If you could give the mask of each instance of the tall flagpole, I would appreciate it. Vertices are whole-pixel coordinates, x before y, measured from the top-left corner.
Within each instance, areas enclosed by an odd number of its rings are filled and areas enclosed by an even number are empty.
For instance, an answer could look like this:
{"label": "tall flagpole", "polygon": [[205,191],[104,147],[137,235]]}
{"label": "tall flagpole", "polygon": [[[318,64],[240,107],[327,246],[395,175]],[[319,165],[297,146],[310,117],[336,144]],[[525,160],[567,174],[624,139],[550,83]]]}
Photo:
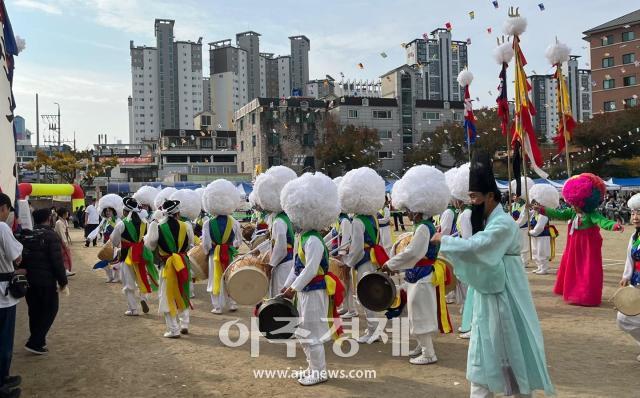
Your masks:
{"label": "tall flagpole", "polygon": [[[525,141],[521,117],[516,112],[516,132],[519,136],[523,149],[521,152],[523,176],[525,195],[525,210],[527,219],[526,223],[527,231],[530,231],[530,208],[528,186],[527,179],[528,175],[526,159]],[[514,41],[516,76],[515,81],[516,87],[518,84],[518,74],[522,67],[521,63],[519,42],[519,38],[515,36]],[[521,105],[526,98],[522,99],[520,90],[516,88],[515,92],[516,103]],[[532,242],[531,235],[528,233],[529,260],[533,260],[532,255]]]}
{"label": "tall flagpole", "polygon": [[[564,83],[558,80],[559,94],[558,98],[559,108],[560,117],[562,122],[563,128],[563,138],[565,145],[565,155],[567,171],[567,178],[571,178],[571,167],[569,151],[569,142],[567,138],[567,130],[566,125],[564,103]],[[562,65],[558,63],[558,79],[565,79],[562,71]]]}

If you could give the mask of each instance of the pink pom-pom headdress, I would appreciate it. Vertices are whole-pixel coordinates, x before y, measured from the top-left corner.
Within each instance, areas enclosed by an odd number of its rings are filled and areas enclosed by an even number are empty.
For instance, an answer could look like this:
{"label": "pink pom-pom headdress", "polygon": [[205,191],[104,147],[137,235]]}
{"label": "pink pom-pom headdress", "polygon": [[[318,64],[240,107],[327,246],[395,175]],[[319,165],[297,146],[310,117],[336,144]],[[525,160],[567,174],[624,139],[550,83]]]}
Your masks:
{"label": "pink pom-pom headdress", "polygon": [[599,177],[590,173],[585,173],[569,178],[565,183],[562,192],[565,201],[570,205],[578,208],[588,213],[594,211],[604,200],[606,192],[606,186],[603,180]]}

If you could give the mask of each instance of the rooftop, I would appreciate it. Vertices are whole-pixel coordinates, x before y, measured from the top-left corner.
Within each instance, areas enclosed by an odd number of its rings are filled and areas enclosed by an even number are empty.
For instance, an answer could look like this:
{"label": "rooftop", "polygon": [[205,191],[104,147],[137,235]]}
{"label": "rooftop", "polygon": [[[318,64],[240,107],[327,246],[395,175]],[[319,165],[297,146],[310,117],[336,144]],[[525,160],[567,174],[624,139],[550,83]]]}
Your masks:
{"label": "rooftop", "polygon": [[333,101],[334,105],[333,108],[341,106],[362,106],[363,99],[367,98],[368,102],[368,106],[377,107],[375,106],[386,107],[397,107],[398,105],[397,99],[393,98],[366,97],[355,96],[343,96]]}
{"label": "rooftop", "polygon": [[602,24],[583,32],[583,34],[588,36],[596,33],[614,29],[628,25],[640,22],[640,9],[614,19]]}

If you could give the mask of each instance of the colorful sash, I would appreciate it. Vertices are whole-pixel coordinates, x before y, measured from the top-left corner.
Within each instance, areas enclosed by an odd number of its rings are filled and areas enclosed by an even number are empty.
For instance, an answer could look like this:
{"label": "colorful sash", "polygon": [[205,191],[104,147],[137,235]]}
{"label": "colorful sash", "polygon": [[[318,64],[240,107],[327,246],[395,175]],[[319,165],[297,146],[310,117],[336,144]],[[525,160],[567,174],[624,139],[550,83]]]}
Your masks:
{"label": "colorful sash", "polygon": [[364,245],[364,250],[365,254],[363,258],[355,267],[356,269],[361,265],[369,261],[370,261],[378,268],[382,267],[389,259],[388,255],[383,247],[379,244],[380,240],[379,227],[377,218],[372,216],[362,215],[357,215],[356,218],[362,222],[365,228]]}
{"label": "colorful sash", "polygon": [[[275,220],[279,219],[283,221],[287,227],[286,239],[287,247],[287,254],[276,266],[293,259],[293,248],[294,244],[295,236],[294,230],[291,222],[288,216],[284,212],[280,212],[273,220],[271,229],[273,229],[273,225],[275,224]],[[275,240],[273,238],[271,241],[272,249],[275,244]],[[271,230],[271,237],[275,236]]]}
{"label": "colorful sash", "polygon": [[159,252],[165,263],[162,272],[162,276],[165,280],[166,286],[166,297],[171,316],[176,316],[178,311],[182,311],[190,307],[189,296],[190,298],[189,285],[190,274],[188,266],[188,261],[185,252],[178,252],[183,248],[187,233],[186,223],[179,221],[178,240],[177,245],[168,223],[159,224],[160,233],[170,252],[168,253],[160,248]]}
{"label": "colorful sash", "polygon": [[213,294],[218,295],[220,292],[222,281],[222,277],[226,269],[230,264],[237,253],[237,249],[232,244],[234,238],[233,227],[235,220],[232,216],[218,216],[209,220],[210,235],[212,243],[212,247],[209,256],[213,256],[214,267],[213,270]]}
{"label": "colorful sash", "polygon": [[[325,289],[329,299],[329,303],[327,317],[329,328],[333,331],[332,336],[335,341],[343,332],[339,315],[337,310],[343,301],[345,292],[343,284],[336,275],[328,271],[329,261],[329,254],[327,249],[323,242],[324,252],[317,274],[303,290],[305,292],[314,290]],[[297,277],[305,267],[306,261],[304,250],[304,246],[310,237],[315,236],[322,243],[324,238],[316,231],[313,230],[303,233],[298,244],[294,271]]]}
{"label": "colorful sash", "polygon": [[[430,242],[424,257],[411,269],[405,270],[405,280],[411,283],[415,283],[430,274],[432,274],[431,284],[435,287],[436,291],[438,327],[441,333],[451,333],[453,329],[450,318],[446,302],[446,285],[452,282],[452,276],[449,269],[444,261],[437,258],[439,246]],[[414,233],[420,224],[428,228],[430,235],[434,235],[436,228],[430,220],[423,220],[414,225]]]}
{"label": "colorful sash", "polygon": [[640,285],[640,236],[637,234],[636,238],[633,244],[632,243],[631,256],[634,264],[630,281],[630,284],[634,286]]}
{"label": "colorful sash", "polygon": [[128,252],[124,261],[126,265],[131,267],[135,275],[137,285],[142,294],[150,293],[152,291],[157,291],[158,285],[158,272],[154,264],[153,252],[144,246],[144,242],[143,238],[145,234],[147,224],[141,222],[139,232],[131,221],[124,219],[123,223],[129,236],[130,240],[123,238],[121,243],[122,249],[127,249]]}

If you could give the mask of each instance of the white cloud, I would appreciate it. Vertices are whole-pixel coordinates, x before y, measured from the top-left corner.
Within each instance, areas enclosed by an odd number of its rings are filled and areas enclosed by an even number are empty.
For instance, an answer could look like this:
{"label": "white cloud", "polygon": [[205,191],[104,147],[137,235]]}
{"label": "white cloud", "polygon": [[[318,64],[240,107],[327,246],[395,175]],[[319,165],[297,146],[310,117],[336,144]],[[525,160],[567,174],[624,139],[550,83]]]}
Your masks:
{"label": "white cloud", "polygon": [[35,10],[43,12],[50,14],[61,15],[63,11],[58,7],[48,2],[47,3],[35,0],[16,0],[14,3],[16,6],[28,9]]}

